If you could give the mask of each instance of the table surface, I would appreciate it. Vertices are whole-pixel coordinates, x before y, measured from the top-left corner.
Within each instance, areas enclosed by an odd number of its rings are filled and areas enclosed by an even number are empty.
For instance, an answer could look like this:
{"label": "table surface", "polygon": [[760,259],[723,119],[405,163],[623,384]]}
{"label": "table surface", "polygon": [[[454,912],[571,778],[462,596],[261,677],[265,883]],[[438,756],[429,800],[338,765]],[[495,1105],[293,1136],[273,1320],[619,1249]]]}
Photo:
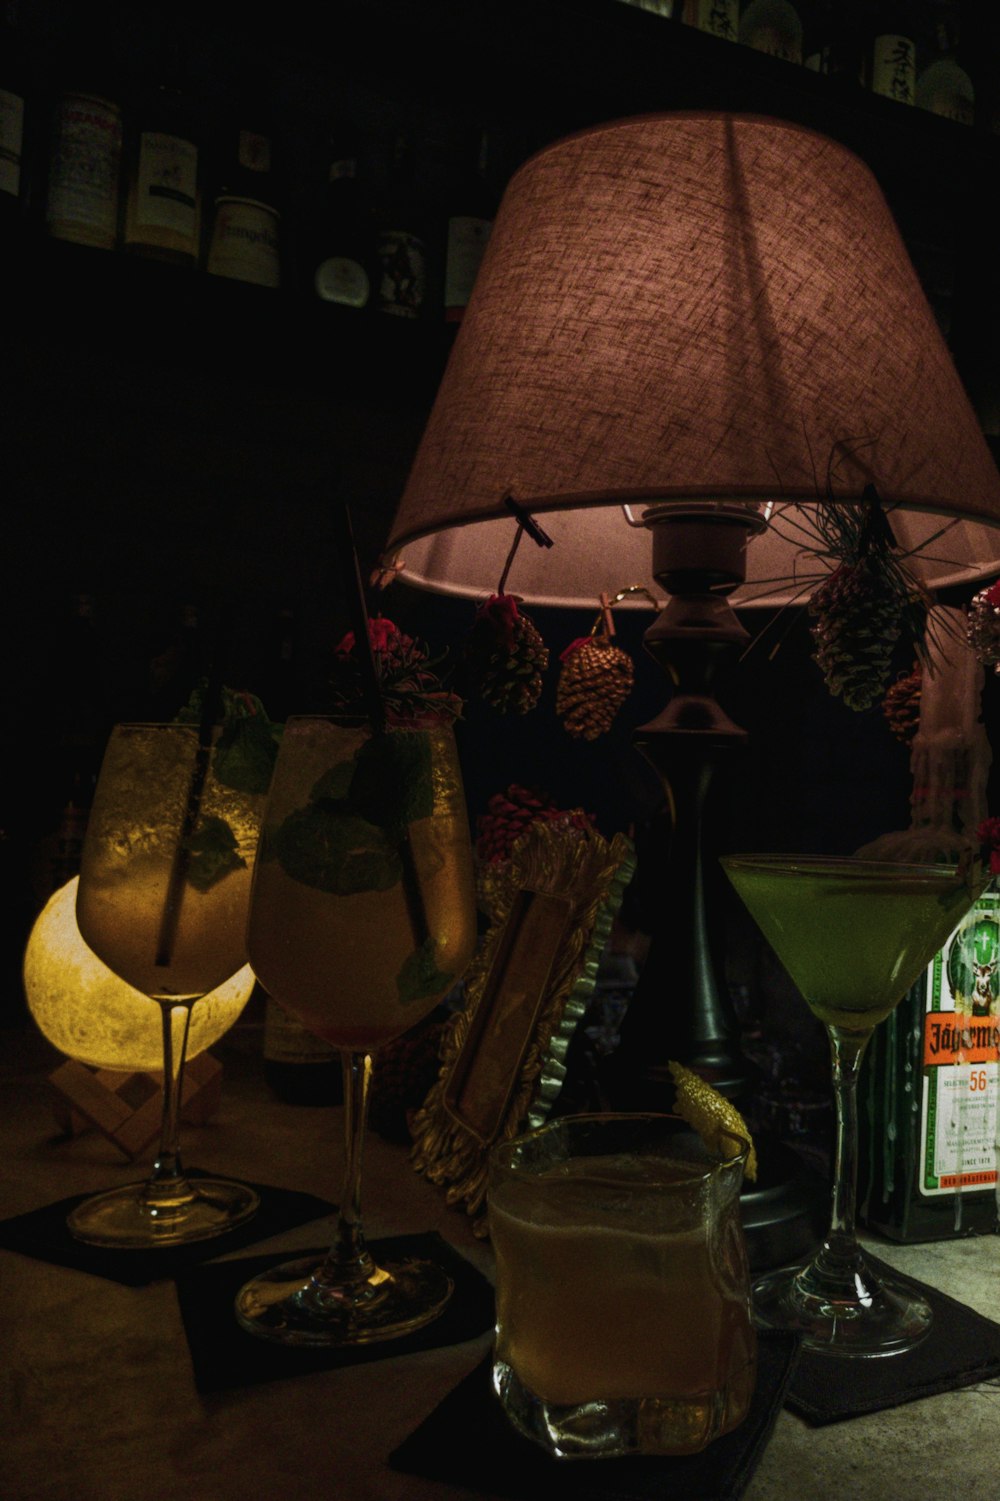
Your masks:
{"label": "table surface", "polygon": [[[137,1289],[0,1250],[0,1325],[3,1349],[0,1412],[0,1494],[8,1501],[234,1501],[473,1501],[474,1493],[394,1473],[384,1459],[488,1351],[489,1335],[458,1346],[202,1397],[194,1385],[173,1282],[165,1281]],[[959,1497],[964,1501],[995,1501],[1000,1492],[1000,1382],[994,1381],[817,1430],[785,1411],[745,1495],[749,1501],[854,1501]],[[274,1101],[262,1079],[257,1031],[237,1027],[216,1051],[225,1068],[221,1109],[209,1125],[184,1128],[184,1152],[190,1165],[337,1198],[342,1154],[340,1110],[293,1106]],[[31,1030],[4,1033],[0,1119],[0,1215],[7,1217],[75,1193],[96,1191],[144,1174],[93,1131],[70,1139],[60,1133],[46,1097],[46,1076],[60,1060]],[[475,1240],[464,1216],[412,1170],[405,1149],[370,1134],[366,1159],[365,1223],[370,1237],[435,1228],[490,1277],[490,1247]],[[1000,1236],[904,1247],[873,1240],[882,1258],[992,1317],[1000,1316]],[[253,1248],[264,1251],[309,1247],[329,1240],[330,1222],[321,1219]]]}

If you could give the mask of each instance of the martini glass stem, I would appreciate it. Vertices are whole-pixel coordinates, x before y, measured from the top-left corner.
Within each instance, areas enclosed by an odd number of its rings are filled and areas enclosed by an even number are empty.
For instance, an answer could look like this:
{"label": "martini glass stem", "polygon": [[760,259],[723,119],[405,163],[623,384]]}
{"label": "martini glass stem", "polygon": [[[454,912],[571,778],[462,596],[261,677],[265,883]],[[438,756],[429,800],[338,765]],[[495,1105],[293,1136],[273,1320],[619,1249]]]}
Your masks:
{"label": "martini glass stem", "polygon": [[[153,1165],[149,1186],[153,1196],[164,1190],[174,1196],[187,1189],[182,1170],[179,1147],[180,1115],[183,1075],[190,1021],[191,1005],[161,1001],[163,1056],[163,1099],[159,1148]],[[175,1045],[174,1022],[179,1015],[181,1023]]]}
{"label": "martini glass stem", "polygon": [[858,1159],[858,1139],[857,1088],[860,1066],[871,1032],[849,1032],[830,1024],[827,1028],[831,1047],[836,1118],[833,1197],[830,1230],[824,1250],[840,1263],[853,1259],[857,1254],[856,1223],[856,1202]]}

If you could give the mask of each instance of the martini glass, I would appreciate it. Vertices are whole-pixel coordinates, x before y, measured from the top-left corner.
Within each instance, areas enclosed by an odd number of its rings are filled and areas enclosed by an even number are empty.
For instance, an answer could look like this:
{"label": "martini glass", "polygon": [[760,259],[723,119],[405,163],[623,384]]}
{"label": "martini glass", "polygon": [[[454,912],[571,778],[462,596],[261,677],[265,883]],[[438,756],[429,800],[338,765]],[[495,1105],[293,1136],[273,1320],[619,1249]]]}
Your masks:
{"label": "martini glass", "polygon": [[84,842],[76,908],[79,931],[88,946],[120,978],[161,1005],[165,1087],[160,1142],[150,1179],[87,1198],[70,1213],[67,1226],[76,1238],[90,1244],[127,1249],[183,1244],[220,1235],[249,1219],[260,1205],[257,1192],[240,1182],[210,1177],[188,1178],[183,1171],[178,1144],[182,1076],[191,1008],[246,964],[245,931],[253,862],[265,797],[236,789],[218,775],[216,731],[175,724],[117,724],[106,748]]}
{"label": "martini glass", "polygon": [[250,962],[263,987],[307,1028],[341,1051],[344,1072],[345,1170],[334,1244],[327,1255],[300,1258],[271,1269],[246,1284],[236,1296],[236,1316],[242,1328],[276,1343],[311,1346],[352,1346],[399,1337],[436,1319],[452,1294],[451,1277],[433,1261],[414,1257],[377,1263],[366,1244],[361,1217],[361,1171],[373,1053],[421,1021],[461,976],[473,955],[476,931],[473,871],[465,803],[454,740],[448,724],[373,732],[371,726],[318,715],[289,718],[278,753],[255,872],[248,933]]}
{"label": "martini glass", "polygon": [[827,1239],[806,1266],[779,1269],[764,1276],[754,1287],[755,1312],[762,1325],[801,1332],[805,1349],[860,1358],[888,1355],[911,1348],[927,1335],[933,1315],[927,1302],[909,1287],[872,1268],[856,1240],[855,1219],[858,1138],[856,1093],[859,1064],[875,1026],[891,1012],[972,905],[980,889],[957,866],[902,864],[857,859],[747,854],[725,857],[721,860],[731,882],[814,1014],[825,1024],[831,1047],[837,1124],[831,1221]]}

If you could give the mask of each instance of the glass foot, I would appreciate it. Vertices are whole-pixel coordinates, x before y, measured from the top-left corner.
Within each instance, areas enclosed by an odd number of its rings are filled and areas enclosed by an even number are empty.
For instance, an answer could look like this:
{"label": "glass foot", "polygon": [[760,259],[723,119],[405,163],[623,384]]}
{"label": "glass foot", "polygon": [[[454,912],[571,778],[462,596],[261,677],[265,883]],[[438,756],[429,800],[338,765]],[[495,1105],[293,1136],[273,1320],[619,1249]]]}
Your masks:
{"label": "glass foot", "polygon": [[259,1207],[259,1195],[247,1185],[225,1179],[199,1178],[192,1182],[184,1180],[170,1186],[139,1182],[96,1195],[79,1204],[67,1217],[67,1226],[75,1238],[90,1245],[123,1249],[146,1249],[184,1244],[220,1236],[251,1218]]}
{"label": "glass foot", "polygon": [[243,1286],[235,1300],[236,1319],[244,1329],[262,1338],[289,1345],[352,1346],[396,1338],[420,1328],[439,1316],[454,1290],[451,1277],[433,1262],[414,1260],[371,1267],[364,1278],[349,1285],[336,1285],[322,1279],[326,1257],[312,1257],[284,1263],[263,1273]]}
{"label": "glass foot", "polygon": [[932,1307],[911,1288],[874,1272],[860,1253],[848,1267],[824,1265],[822,1253],[804,1267],[784,1268],[767,1274],[753,1286],[754,1313],[758,1324],[771,1328],[798,1331],[803,1337],[803,1348],[812,1352],[848,1357],[868,1358],[898,1354],[919,1344],[931,1330]]}

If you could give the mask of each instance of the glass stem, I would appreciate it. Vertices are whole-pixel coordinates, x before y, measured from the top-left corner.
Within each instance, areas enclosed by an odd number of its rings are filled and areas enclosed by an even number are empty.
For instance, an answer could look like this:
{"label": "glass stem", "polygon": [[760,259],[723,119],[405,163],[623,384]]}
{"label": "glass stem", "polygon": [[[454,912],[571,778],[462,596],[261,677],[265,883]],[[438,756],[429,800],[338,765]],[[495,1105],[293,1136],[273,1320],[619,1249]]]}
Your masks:
{"label": "glass stem", "polygon": [[345,1167],[334,1241],[318,1278],[322,1283],[347,1290],[360,1288],[368,1282],[375,1270],[375,1264],[365,1244],[361,1214],[361,1180],[372,1066],[371,1056],[363,1052],[345,1052],[342,1057],[345,1143]]}
{"label": "glass stem", "polygon": [[[160,1001],[163,1045],[163,1101],[159,1150],[153,1166],[150,1182],[153,1186],[174,1186],[181,1182],[183,1178],[179,1147],[180,1105],[191,1008],[190,1004],[182,1004]],[[176,1013],[182,1013],[183,1023],[178,1044],[174,1047],[173,1022]]]}
{"label": "glass stem", "polygon": [[860,1066],[871,1032],[851,1032],[828,1024],[831,1053],[836,1115],[833,1198],[829,1233],[821,1257],[842,1263],[855,1260],[858,1253],[856,1234],[856,1203],[858,1160],[857,1084]]}

